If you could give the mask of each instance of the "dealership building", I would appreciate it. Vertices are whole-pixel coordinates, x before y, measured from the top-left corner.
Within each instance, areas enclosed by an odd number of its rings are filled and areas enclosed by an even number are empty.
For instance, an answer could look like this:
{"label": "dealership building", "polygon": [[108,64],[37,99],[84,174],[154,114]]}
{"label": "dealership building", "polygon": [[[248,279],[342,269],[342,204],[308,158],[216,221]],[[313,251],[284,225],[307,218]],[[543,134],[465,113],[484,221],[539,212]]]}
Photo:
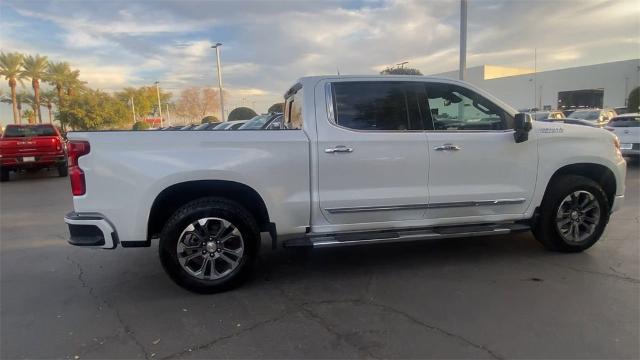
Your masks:
{"label": "dealership building", "polygon": [[[466,74],[465,80],[488,91],[517,109],[537,108],[542,109],[557,109],[580,107],[625,107],[630,90],[640,85],[640,59],[627,60],[554,70],[536,72],[531,69],[506,67],[486,65],[468,68]],[[458,71],[434,74],[441,77],[458,78]]]}

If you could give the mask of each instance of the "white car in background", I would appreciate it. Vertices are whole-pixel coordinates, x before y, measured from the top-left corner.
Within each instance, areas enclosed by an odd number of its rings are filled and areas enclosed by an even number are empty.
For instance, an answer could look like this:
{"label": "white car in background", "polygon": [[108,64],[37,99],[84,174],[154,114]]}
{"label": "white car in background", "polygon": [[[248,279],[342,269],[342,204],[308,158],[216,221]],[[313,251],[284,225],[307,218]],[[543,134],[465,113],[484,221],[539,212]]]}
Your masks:
{"label": "white car in background", "polygon": [[607,125],[606,129],[613,132],[618,138],[620,142],[620,147],[621,153],[625,156],[633,156],[639,159],[640,157],[640,113],[632,113],[630,114],[625,114],[614,117]]}

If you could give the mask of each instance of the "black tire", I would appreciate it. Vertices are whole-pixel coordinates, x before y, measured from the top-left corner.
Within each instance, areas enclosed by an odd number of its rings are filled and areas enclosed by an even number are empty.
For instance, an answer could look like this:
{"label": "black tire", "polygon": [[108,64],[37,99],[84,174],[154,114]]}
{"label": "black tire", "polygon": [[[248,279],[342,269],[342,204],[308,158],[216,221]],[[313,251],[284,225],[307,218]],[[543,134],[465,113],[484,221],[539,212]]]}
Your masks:
{"label": "black tire", "polygon": [[[250,275],[257,256],[260,240],[260,232],[254,217],[238,203],[227,199],[215,197],[206,197],[188,203],[176,211],[164,226],[160,236],[159,255],[163,268],[172,279],[179,285],[188,290],[199,293],[216,293],[231,289],[243,283]],[[200,279],[187,272],[180,263],[177,248],[182,232],[191,224],[203,218],[218,218],[228,221],[241,233],[244,250],[242,256],[238,258],[238,265],[227,275],[218,279]]]}
{"label": "black tire", "polygon": [[[574,175],[565,175],[556,178],[550,183],[541,205],[539,216],[533,228],[533,232],[537,240],[541,242],[546,248],[553,251],[568,252],[580,252],[589,248],[597,242],[601,236],[609,220],[610,205],[606,195],[600,185],[591,179],[582,176]],[[577,241],[570,241],[563,237],[556,222],[556,216],[563,201],[566,197],[577,191],[585,191],[593,195],[599,206],[599,213],[595,218],[599,219],[595,225],[593,233],[581,240]]]}
{"label": "black tire", "polygon": [[8,169],[3,169],[5,168],[1,169],[0,170],[0,182],[6,182],[10,180],[10,173]]}
{"label": "black tire", "polygon": [[68,166],[66,162],[62,164],[58,164],[57,169],[59,177],[64,177],[68,176]]}

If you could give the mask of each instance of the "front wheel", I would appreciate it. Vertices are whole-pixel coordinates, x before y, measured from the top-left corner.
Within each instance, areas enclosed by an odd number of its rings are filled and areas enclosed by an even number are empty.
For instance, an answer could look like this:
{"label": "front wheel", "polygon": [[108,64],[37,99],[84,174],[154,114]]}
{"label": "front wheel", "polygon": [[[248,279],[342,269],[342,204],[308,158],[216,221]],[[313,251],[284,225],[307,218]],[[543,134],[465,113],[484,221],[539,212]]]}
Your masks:
{"label": "front wheel", "polygon": [[259,229],[252,215],[239,204],[223,198],[204,198],[190,202],[177,210],[164,227],[160,235],[159,254],[164,269],[177,284],[189,290],[200,293],[213,293],[223,291],[238,286],[250,275],[253,264],[256,258],[260,237]]}
{"label": "front wheel", "polygon": [[589,248],[599,240],[609,219],[610,205],[605,193],[599,184],[586,177],[574,175],[564,175],[553,180],[540,208],[540,216],[532,231],[535,236],[547,249],[564,252],[579,252]]}

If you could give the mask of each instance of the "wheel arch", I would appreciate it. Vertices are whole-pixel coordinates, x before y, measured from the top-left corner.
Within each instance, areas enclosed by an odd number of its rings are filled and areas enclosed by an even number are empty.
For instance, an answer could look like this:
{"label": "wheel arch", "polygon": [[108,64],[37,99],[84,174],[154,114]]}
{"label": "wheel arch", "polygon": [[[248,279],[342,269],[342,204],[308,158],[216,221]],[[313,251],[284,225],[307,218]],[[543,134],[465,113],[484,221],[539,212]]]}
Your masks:
{"label": "wheel arch", "polygon": [[174,184],[164,189],[157,195],[152,204],[149,215],[147,225],[147,241],[161,232],[162,228],[171,215],[182,206],[189,202],[202,197],[213,196],[217,196],[238,202],[255,217],[257,223],[261,231],[267,231],[273,234],[275,233],[274,225],[271,223],[266,205],[263,199],[257,191],[249,186],[238,182],[225,180],[194,180]]}
{"label": "wheel arch", "polygon": [[554,180],[560,176],[567,175],[578,175],[586,177],[601,185],[606,195],[609,202],[609,206],[613,206],[617,188],[616,178],[614,173],[611,169],[604,165],[595,163],[576,163],[572,164],[566,165],[556,170],[549,180],[545,190],[545,197],[554,182]]}

